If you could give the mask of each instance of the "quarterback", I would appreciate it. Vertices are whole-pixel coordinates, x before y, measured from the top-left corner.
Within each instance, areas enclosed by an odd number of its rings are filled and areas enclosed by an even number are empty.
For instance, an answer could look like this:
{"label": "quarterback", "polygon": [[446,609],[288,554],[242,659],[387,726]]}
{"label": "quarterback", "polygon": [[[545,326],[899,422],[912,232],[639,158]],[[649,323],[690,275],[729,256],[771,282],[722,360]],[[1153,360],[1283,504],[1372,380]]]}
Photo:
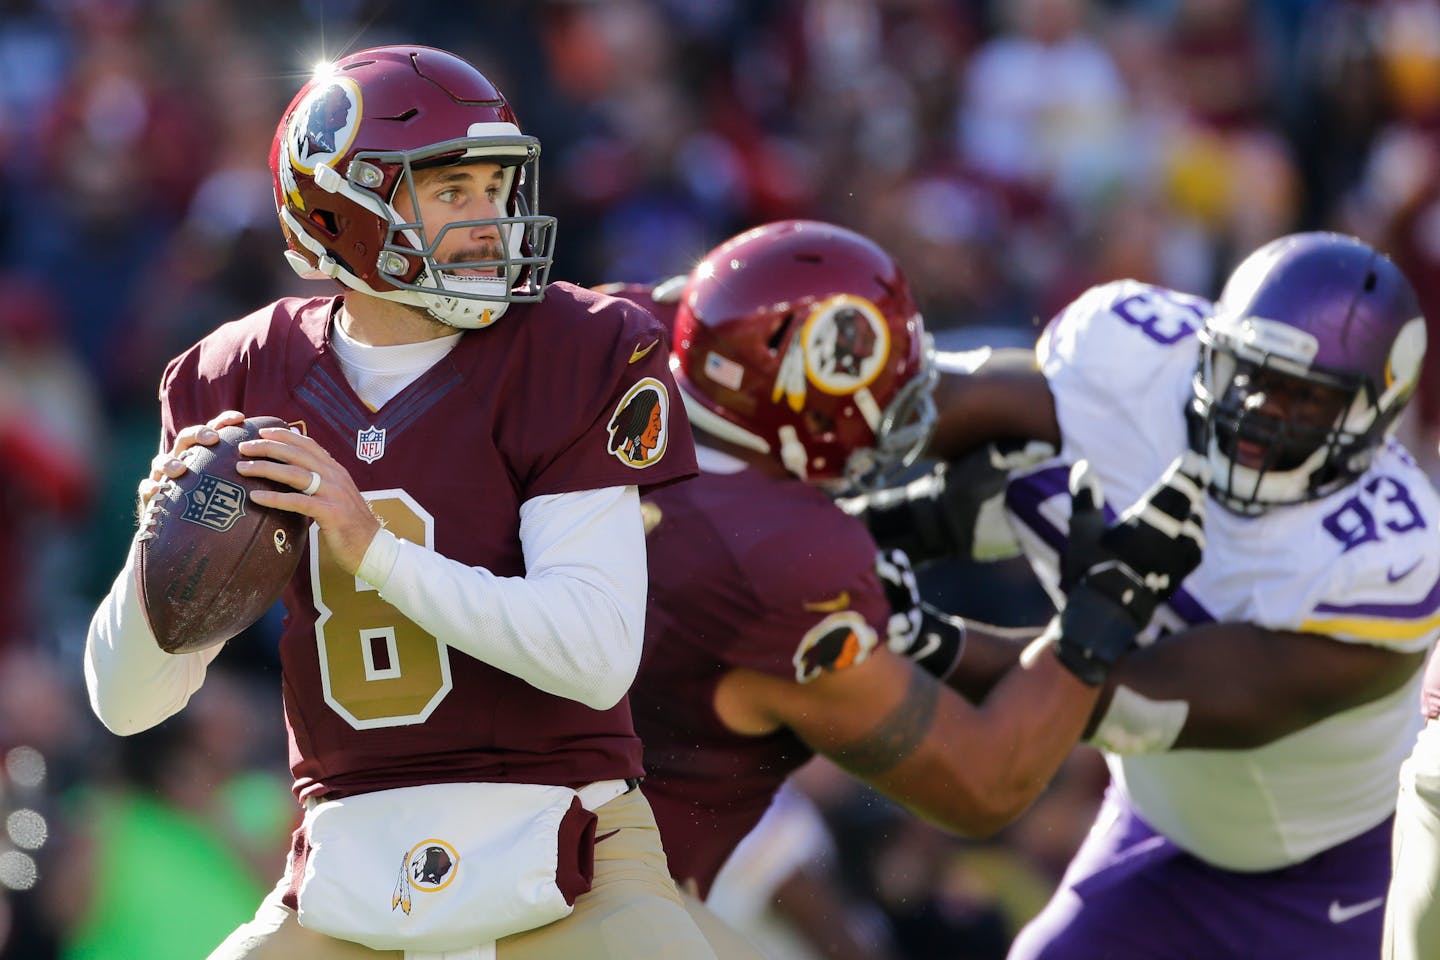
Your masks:
{"label": "quarterback", "polygon": [[[285,111],[270,152],[274,191],[289,261],[303,277],[338,281],[341,295],[281,300],[216,330],[170,363],[161,384],[162,448],[142,486],[142,537],[154,490],[185,471],[177,454],[248,412],[288,422],[243,445],[241,471],[294,489],[253,495],[256,503],[311,517],[309,555],[286,589],[281,678],[294,790],[306,813],[274,893],[212,956],[219,958],[580,957],[713,958],[669,878],[654,818],[637,784],[643,768],[626,695],[639,663],[646,587],[640,491],[694,474],[693,446],[653,317],[629,303],[549,279],[555,221],[538,213],[536,140],[522,134],[507,101],[473,65],[433,47],[397,46],[357,51],[316,74]],[[171,657],[157,648],[136,597],[133,553],[92,620],[85,658],[91,705],[108,728],[122,735],[150,727],[183,707],[221,647]]]}

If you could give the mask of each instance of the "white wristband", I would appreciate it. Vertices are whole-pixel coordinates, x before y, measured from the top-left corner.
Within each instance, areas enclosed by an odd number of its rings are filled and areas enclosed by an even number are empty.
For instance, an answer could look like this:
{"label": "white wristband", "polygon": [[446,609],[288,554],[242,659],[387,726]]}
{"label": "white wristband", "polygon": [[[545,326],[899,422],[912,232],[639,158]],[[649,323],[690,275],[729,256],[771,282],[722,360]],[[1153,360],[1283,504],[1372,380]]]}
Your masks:
{"label": "white wristband", "polygon": [[374,587],[383,590],[393,570],[400,548],[398,537],[383,528],[376,533],[366,551],[356,572],[357,578]]}
{"label": "white wristband", "polygon": [[1123,685],[1117,685],[1106,713],[1089,739],[1093,746],[1111,753],[1122,755],[1163,752],[1170,749],[1179,737],[1188,716],[1188,702],[1181,700],[1156,701],[1148,698]]}

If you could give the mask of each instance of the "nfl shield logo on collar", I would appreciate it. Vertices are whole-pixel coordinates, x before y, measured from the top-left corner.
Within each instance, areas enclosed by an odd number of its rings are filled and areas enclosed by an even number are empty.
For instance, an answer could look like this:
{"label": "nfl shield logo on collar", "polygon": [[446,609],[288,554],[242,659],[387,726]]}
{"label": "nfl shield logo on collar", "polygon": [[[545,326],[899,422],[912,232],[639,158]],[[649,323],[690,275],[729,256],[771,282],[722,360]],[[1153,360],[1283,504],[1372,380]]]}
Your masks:
{"label": "nfl shield logo on collar", "polygon": [[367,463],[372,463],[382,457],[385,451],[386,428],[377,428],[373,426],[369,428],[360,430],[357,435],[356,453],[359,459]]}

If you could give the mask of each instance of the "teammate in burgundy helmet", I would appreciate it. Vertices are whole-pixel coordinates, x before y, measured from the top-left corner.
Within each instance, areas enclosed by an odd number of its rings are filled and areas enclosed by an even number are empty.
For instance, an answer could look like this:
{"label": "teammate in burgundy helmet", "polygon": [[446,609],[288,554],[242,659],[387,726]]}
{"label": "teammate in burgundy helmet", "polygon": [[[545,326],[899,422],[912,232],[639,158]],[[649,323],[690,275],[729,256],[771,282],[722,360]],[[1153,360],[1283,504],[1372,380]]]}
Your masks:
{"label": "teammate in burgundy helmet", "polygon": [[[761,817],[787,776],[817,752],[934,822],[967,834],[989,834],[1019,814],[1036,797],[1074,745],[1094,705],[1098,678],[1131,644],[1137,619],[1113,584],[1089,574],[1112,557],[1098,543],[1077,553],[1076,599],[1044,635],[1061,657],[1040,648],[977,708],[940,682],[960,656],[965,626],[917,610],[913,579],[903,554],[880,553],[865,526],[835,505],[832,496],[879,484],[923,449],[933,420],[931,346],[902,269],[877,244],[847,229],[813,221],[785,221],[754,228],[718,246],[681,282],[627,293],[673,319],[673,369],[696,433],[702,476],[645,496],[651,583],[644,658],[631,701],[645,748],[647,786],[675,877],[703,897],[727,856]],[[1136,519],[1128,532],[1199,552],[1202,531],[1183,494],[1171,497],[1173,538]],[[1171,496],[1179,492],[1174,475],[1156,489]],[[1148,602],[1151,590],[1130,590],[1129,602]],[[1076,492],[1082,510],[1092,493]]]}

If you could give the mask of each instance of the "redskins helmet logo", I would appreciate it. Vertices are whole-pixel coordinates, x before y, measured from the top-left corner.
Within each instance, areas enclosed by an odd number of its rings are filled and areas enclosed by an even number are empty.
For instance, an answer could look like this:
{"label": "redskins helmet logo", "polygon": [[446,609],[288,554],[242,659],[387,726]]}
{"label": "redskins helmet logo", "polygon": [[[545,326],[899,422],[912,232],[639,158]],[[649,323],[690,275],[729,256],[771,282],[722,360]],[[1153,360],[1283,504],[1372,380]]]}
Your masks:
{"label": "redskins helmet logo", "polygon": [[855,394],[874,381],[887,362],[890,346],[889,330],[879,309],[867,299],[848,294],[839,294],[817,303],[812,309],[798,336],[792,339],[780,366],[772,397],[774,403],[785,399],[797,414],[804,408],[806,390],[812,385],[823,393],[839,396]]}
{"label": "redskins helmet logo", "polygon": [[288,121],[286,139],[288,161],[299,171],[310,173],[321,163],[332,164],[349,150],[358,130],[361,116],[361,91],[352,79],[341,77],[318,84],[306,96],[292,113]]}
{"label": "redskins helmet logo", "polygon": [[823,392],[835,395],[849,395],[870,384],[885,366],[890,347],[888,330],[883,316],[876,306],[864,298],[842,294],[821,302],[814,307],[801,332],[806,362],[807,379]]}
{"label": "redskins helmet logo", "polygon": [[798,683],[807,683],[826,671],[837,672],[865,661],[878,644],[878,635],[859,612],[846,610],[826,616],[806,633],[792,659]]}
{"label": "redskins helmet logo", "polygon": [[662,458],[668,441],[668,392],[664,384],[655,378],[647,377],[635,383],[620,400],[608,423],[609,451],[628,466],[639,469],[651,466]]}
{"label": "redskins helmet logo", "polygon": [[445,841],[434,838],[427,838],[414,845],[403,858],[399,875],[392,897],[392,912],[398,908],[408,915],[413,907],[412,891],[428,893],[441,891],[453,881],[457,872],[460,858],[454,847]]}

